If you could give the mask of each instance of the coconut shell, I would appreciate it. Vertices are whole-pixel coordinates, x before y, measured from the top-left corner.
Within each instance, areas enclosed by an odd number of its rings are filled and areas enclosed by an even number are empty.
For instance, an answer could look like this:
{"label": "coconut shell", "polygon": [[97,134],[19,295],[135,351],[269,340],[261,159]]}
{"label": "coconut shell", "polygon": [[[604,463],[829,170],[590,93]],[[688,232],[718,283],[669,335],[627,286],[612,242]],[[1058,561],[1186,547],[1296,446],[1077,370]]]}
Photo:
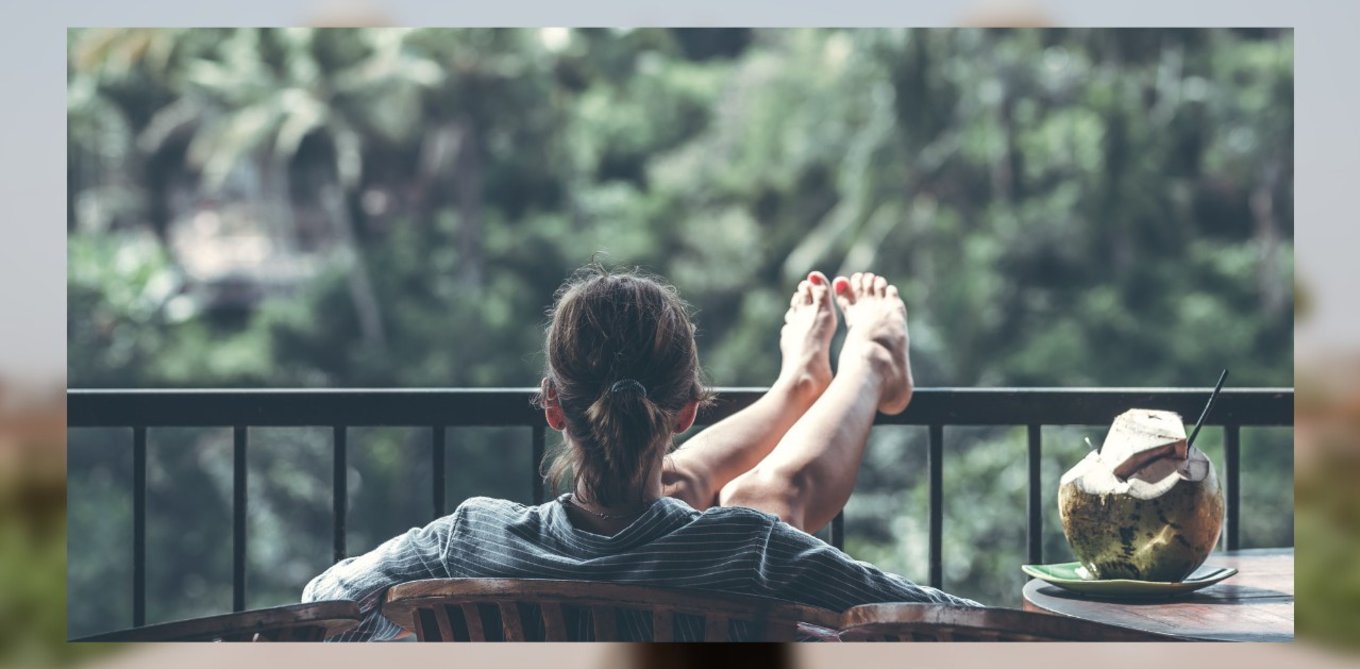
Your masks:
{"label": "coconut shell", "polygon": [[1110,463],[1102,462],[1099,453],[1092,453],[1063,477],[1058,496],[1060,517],[1064,531],[1075,556],[1094,578],[1107,579],[1121,578],[1165,582],[1181,581],[1202,564],[1217,544],[1224,514],[1224,497],[1211,462],[1200,450],[1191,448],[1185,461],[1163,460],[1150,466],[1126,481],[1116,478]]}

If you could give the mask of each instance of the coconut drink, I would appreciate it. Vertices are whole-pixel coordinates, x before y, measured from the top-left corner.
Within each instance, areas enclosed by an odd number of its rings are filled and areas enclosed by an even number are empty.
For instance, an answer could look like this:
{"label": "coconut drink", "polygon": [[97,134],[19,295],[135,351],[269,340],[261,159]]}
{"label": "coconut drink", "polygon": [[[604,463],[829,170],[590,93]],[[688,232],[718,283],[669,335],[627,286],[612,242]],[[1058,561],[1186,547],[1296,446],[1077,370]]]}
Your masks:
{"label": "coconut drink", "polygon": [[1174,582],[1183,580],[1202,564],[1217,544],[1224,516],[1224,497],[1211,462],[1203,452],[1188,445],[1181,416],[1173,412],[1134,409],[1117,416],[1103,444],[1062,476],[1058,498],[1062,527],[1074,554],[1092,578]]}

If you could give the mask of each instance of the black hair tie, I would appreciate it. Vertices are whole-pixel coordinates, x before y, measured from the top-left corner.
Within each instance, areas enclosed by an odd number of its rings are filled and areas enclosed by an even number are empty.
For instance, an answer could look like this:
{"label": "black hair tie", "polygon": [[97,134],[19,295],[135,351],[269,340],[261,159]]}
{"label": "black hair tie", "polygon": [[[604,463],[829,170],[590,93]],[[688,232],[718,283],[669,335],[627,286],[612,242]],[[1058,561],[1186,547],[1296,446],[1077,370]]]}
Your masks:
{"label": "black hair tie", "polygon": [[638,381],[634,379],[621,379],[610,386],[610,393],[617,393],[635,389],[641,397],[646,397],[647,392],[645,387]]}

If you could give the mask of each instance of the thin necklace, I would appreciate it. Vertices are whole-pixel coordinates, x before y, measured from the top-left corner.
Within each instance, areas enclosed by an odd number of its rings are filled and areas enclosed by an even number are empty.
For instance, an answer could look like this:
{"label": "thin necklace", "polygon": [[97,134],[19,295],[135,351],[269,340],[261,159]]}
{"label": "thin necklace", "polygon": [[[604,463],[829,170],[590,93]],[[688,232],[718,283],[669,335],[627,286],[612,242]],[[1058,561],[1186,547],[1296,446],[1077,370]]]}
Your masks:
{"label": "thin necklace", "polygon": [[631,513],[621,514],[606,514],[597,512],[588,508],[578,499],[574,493],[570,493],[568,500],[573,506],[589,514],[605,520],[613,520],[633,517],[642,513],[646,509],[640,509]]}

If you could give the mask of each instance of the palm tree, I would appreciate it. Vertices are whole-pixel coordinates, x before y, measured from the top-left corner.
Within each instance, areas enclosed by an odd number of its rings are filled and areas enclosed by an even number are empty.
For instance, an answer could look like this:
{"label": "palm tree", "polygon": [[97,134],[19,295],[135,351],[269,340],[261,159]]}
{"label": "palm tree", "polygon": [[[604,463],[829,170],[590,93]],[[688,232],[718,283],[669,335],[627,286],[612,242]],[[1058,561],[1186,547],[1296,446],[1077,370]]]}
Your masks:
{"label": "palm tree", "polygon": [[[175,29],[73,29],[69,32],[70,54],[68,61],[68,167],[72,187],[68,189],[69,225],[73,230],[81,216],[77,210],[111,209],[123,212],[142,211],[163,243],[169,218],[165,197],[171,177],[183,159],[173,154],[178,147],[166,146],[151,152],[137,150],[136,134],[157,111],[173,99],[178,67],[189,54],[197,54],[214,44],[212,31],[187,31]],[[95,224],[117,214],[95,211]]]}
{"label": "palm tree", "polygon": [[340,261],[350,265],[349,288],[364,341],[380,351],[385,341],[380,306],[354,232],[350,205],[361,186],[367,145],[370,141],[408,142],[419,127],[419,89],[440,82],[443,74],[439,66],[404,49],[406,30],[392,29],[366,31],[295,28],[287,29],[233,29],[220,34],[212,50],[138,46],[199,39],[202,31],[150,31],[149,35],[123,31],[107,40],[109,53],[180,53],[183,59],[162,58],[161,75],[176,78],[183,93],[154,113],[137,140],[145,155],[158,156],[182,146],[183,160],[200,175],[200,188],[207,193],[218,192],[243,171],[258,181],[271,211],[264,219],[268,236],[280,247],[289,248],[295,235],[291,177],[303,141],[316,142],[330,157],[324,184],[316,192],[338,246]]}

